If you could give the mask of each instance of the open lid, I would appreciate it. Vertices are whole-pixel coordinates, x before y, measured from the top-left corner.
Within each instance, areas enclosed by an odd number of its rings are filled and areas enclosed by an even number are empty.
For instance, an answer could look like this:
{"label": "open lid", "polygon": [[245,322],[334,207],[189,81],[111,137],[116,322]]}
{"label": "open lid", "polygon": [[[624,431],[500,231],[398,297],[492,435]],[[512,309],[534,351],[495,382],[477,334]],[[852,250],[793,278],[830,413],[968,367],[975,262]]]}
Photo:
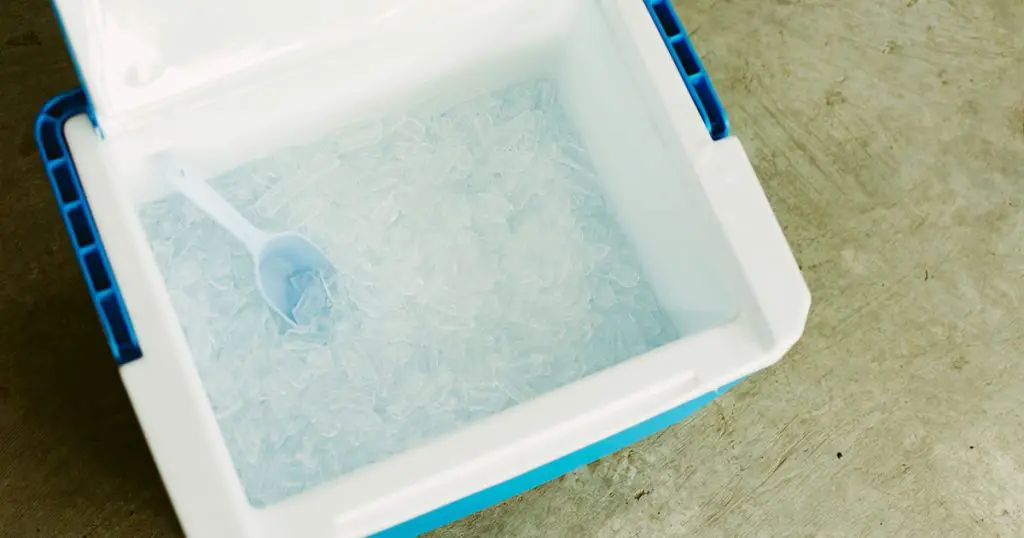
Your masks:
{"label": "open lid", "polygon": [[382,31],[383,25],[393,29],[424,14],[415,12],[425,4],[418,0],[174,0],[55,0],[54,4],[66,34],[67,40],[93,107],[94,119],[106,135],[131,129],[175,108],[214,99],[215,94],[225,93],[305,59],[319,55],[344,43],[358,42]]}

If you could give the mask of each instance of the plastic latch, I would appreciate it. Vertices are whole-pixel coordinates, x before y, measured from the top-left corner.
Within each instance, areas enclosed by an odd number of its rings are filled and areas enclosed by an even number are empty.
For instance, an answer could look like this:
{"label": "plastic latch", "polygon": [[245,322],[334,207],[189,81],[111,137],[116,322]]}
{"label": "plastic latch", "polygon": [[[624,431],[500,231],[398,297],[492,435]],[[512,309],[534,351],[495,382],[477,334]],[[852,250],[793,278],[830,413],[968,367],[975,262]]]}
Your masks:
{"label": "plastic latch", "polygon": [[38,148],[77,258],[109,345],[118,364],[122,365],[142,357],[142,352],[91,212],[63,134],[63,126],[68,119],[76,115],[89,112],[88,101],[84,92],[79,89],[55,97],[46,104],[36,119],[35,132]]}
{"label": "plastic latch", "polygon": [[701,116],[712,139],[719,140],[728,136],[730,131],[729,122],[724,108],[700,59],[681,22],[669,0],[644,0],[668,50]]}

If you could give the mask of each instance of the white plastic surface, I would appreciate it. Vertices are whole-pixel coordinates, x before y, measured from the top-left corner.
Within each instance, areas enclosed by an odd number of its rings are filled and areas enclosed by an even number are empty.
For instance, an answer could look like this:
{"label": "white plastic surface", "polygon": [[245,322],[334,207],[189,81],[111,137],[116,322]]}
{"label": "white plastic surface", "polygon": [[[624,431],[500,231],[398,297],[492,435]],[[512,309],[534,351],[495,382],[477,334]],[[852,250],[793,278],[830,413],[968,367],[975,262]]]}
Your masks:
{"label": "white plastic surface", "polygon": [[[750,164],[736,138],[712,142],[642,2],[631,0],[501,1],[464,4],[432,14],[447,23],[405,26],[403,15],[422,2],[394,3],[394,27],[378,20],[378,35],[402,35],[402,40],[376,41],[349,56],[344,43],[330,68],[295,69],[288,85],[269,82],[256,91],[177,109],[157,91],[123,109],[104,109],[106,140],[100,141],[84,116],[69,121],[65,134],[144,354],[120,371],[182,525],[191,537],[361,536],[381,530],[535,468],[778,361],[803,332],[810,296]],[[257,511],[247,503],[136,214],[138,204],[168,192],[156,179],[138,175],[141,161],[170,145],[209,153],[213,173],[280,145],[313,136],[334,124],[432,96],[449,96],[540,74],[557,79],[606,183],[609,197],[627,227],[660,300],[674,315],[685,337],[396,457],[360,469],[323,486]],[[143,119],[142,106],[158,102],[169,111],[158,125]],[[68,9],[83,9],[95,3],[58,1],[67,23]],[[648,216],[676,212],[671,228]],[[122,102],[117,83],[104,99]],[[181,58],[181,65],[200,65],[204,57]],[[89,64],[85,76],[105,71],[96,64]],[[668,161],[674,173],[666,176],[657,169]],[[259,108],[276,100],[290,106]],[[301,34],[299,22],[289,30]]]}
{"label": "white plastic surface", "polygon": [[201,0],[56,0],[56,5],[103,130],[111,134],[136,123],[137,115],[163,115],[178,107],[209,100],[211,95],[290,68],[298,61],[338,49],[339,44],[370,39],[385,21],[394,29],[394,20],[423,17],[416,4],[431,4],[422,0],[377,0],[370,2],[347,0],[321,0],[269,1],[223,0],[212,2]]}

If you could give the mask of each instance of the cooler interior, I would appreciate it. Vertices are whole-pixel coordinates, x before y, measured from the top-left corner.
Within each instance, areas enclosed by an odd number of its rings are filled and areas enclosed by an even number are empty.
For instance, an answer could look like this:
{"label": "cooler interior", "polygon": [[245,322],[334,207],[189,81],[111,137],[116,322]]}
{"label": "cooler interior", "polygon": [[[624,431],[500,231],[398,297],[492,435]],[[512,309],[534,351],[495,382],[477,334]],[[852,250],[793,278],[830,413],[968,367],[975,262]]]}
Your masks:
{"label": "cooler interior", "polygon": [[[676,340],[727,322],[737,316],[737,306],[722,276],[729,259],[692,165],[663,113],[651,104],[649,81],[624,32],[602,2],[565,1],[545,10],[538,0],[536,15],[499,25],[484,8],[478,20],[449,32],[487,32],[489,42],[451,62],[443,45],[424,38],[412,49],[395,46],[396,62],[376,62],[366,71],[336,73],[349,81],[347,93],[332,104],[318,96],[316,115],[301,103],[281,103],[296,110],[294,117],[275,111],[241,125],[214,125],[194,135],[151,127],[123,147],[141,148],[117,166],[147,170],[126,182],[227,447],[251,505],[269,505],[482,420],[499,420],[501,412]],[[253,261],[243,245],[166,183],[168,157],[193,180],[206,181],[261,230],[302,232],[318,245],[340,270],[333,278],[304,283],[293,327],[273,314],[257,291]]]}

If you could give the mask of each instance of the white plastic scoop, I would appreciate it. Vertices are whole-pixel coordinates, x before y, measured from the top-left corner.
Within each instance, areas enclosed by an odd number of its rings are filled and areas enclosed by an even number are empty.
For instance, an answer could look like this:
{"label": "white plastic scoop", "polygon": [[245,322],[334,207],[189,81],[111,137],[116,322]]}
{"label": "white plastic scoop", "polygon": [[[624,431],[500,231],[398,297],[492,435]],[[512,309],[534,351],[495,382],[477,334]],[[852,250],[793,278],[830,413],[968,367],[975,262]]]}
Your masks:
{"label": "white plastic scoop", "polygon": [[[184,167],[169,160],[162,159],[166,175],[175,188],[204,212],[243,243],[254,261],[257,286],[267,305],[290,325],[297,325],[293,311],[305,291],[299,288],[299,281],[324,283],[338,271],[317,246],[304,236],[295,232],[267,233],[257,228],[237,211],[206,182],[188,173]],[[311,272],[319,277],[311,279],[301,277]]]}

